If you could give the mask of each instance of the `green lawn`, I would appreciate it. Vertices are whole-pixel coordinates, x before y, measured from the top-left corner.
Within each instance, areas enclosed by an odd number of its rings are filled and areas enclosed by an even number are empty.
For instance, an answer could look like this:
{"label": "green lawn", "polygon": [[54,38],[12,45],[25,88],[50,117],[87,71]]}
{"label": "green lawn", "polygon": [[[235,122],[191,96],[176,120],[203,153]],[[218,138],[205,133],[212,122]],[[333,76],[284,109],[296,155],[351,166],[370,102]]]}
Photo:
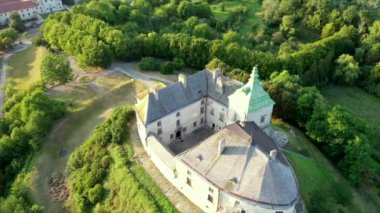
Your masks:
{"label": "green lawn", "polygon": [[211,8],[214,15],[217,20],[224,21],[228,19],[231,14],[232,11],[240,6],[246,6],[248,11],[247,13],[247,17],[246,18],[239,28],[239,31],[244,34],[251,32],[260,25],[260,20],[257,16],[257,14],[261,9],[261,4],[259,0],[226,0],[224,3],[224,9],[223,11],[219,3],[211,3]]}
{"label": "green lawn", "polygon": [[344,192],[348,194],[352,193],[353,197],[353,203],[349,206],[350,212],[379,212],[380,208],[379,204],[376,203],[371,195],[362,189],[354,189],[349,184],[328,160],[324,156],[306,137],[301,131],[293,127],[278,120],[273,120],[273,124],[276,129],[280,129],[287,133],[290,142],[284,147],[285,151],[284,152],[291,163],[295,171],[299,184],[302,197],[308,207],[310,205],[309,200],[309,194],[317,189],[322,196],[329,198],[334,194]]}
{"label": "green lawn", "polygon": [[359,88],[353,87],[346,87],[334,85],[330,85],[325,87],[321,90],[325,98],[332,104],[340,105],[351,110],[354,114],[363,119],[370,124],[374,131],[374,140],[377,147],[380,147],[380,98],[374,96],[366,92]]}
{"label": "green lawn", "polygon": [[[54,126],[52,131],[36,158],[36,162],[32,171],[33,177],[29,185],[32,200],[38,204],[44,206],[46,212],[63,212],[62,204],[55,202],[49,200],[49,189],[48,182],[51,176],[55,173],[60,173],[65,174],[66,163],[68,157],[73,150],[84,142],[91,134],[96,126],[102,122],[109,114],[112,108],[122,105],[134,103],[134,97],[135,93],[145,88],[141,83],[129,81],[116,87],[111,91],[92,96],[92,99],[88,99],[80,110],[72,111],[63,119]],[[61,157],[58,153],[62,150],[67,150],[67,155]]]}
{"label": "green lawn", "polygon": [[12,88],[17,91],[21,91],[26,89],[30,87],[34,83],[40,80],[40,69],[41,63],[44,57],[48,53],[47,49],[43,47],[38,47],[32,46],[22,51],[18,52],[14,54],[10,57],[8,62],[7,77],[7,82],[11,84]]}

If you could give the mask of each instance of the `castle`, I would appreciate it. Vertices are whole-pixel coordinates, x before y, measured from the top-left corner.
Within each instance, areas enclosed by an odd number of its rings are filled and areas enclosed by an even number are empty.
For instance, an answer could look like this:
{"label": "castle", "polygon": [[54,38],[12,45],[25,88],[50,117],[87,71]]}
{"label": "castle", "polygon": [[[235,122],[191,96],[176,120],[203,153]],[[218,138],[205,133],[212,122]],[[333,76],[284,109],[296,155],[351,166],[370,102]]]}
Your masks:
{"label": "castle", "polygon": [[144,147],[154,164],[169,181],[190,200],[205,212],[271,212],[276,213],[295,212],[295,206],[300,198],[296,177],[290,164],[270,136],[272,132],[271,119],[274,102],[263,88],[258,75],[258,69],[254,68],[247,85],[222,75],[220,71],[214,71],[204,70],[190,76],[180,74],[178,82],[161,89],[155,89],[136,96],[137,102],[135,106],[139,136]]}
{"label": "castle", "polygon": [[59,10],[63,10],[62,0],[0,0],[0,25],[4,25],[8,23],[9,15],[13,12],[17,12],[20,16],[22,20],[29,20],[35,18],[37,14],[42,14],[54,12]]}

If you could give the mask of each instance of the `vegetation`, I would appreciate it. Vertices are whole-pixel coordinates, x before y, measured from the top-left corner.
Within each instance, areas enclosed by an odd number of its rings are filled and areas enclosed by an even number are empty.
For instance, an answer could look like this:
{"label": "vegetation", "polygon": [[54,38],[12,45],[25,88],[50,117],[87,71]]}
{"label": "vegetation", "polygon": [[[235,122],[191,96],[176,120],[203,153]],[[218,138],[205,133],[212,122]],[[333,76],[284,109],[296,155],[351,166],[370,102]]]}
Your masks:
{"label": "vegetation", "polygon": [[12,47],[13,44],[17,39],[19,37],[17,31],[16,31],[12,28],[6,28],[8,29],[1,30],[0,33],[0,51],[2,51],[11,47]]}
{"label": "vegetation", "polygon": [[73,79],[73,73],[68,60],[66,56],[64,55],[60,55],[49,53],[43,60],[41,66],[41,78],[43,82],[51,85],[67,83]]}
{"label": "vegetation", "polygon": [[[325,101],[319,90],[329,83],[360,87],[370,93],[379,96],[380,92],[380,34],[379,7],[376,1],[336,1],[332,0],[318,1],[310,0],[300,1],[296,0],[230,1],[213,1],[209,4],[205,2],[185,1],[134,1],[133,6],[127,3],[101,0],[75,6],[70,12],[55,13],[46,20],[42,29],[42,35],[51,49],[63,50],[66,54],[76,56],[81,66],[93,66],[108,67],[114,58],[129,61],[144,59],[141,64],[150,66],[154,63],[146,63],[147,58],[153,62],[155,57],[167,61],[160,69],[163,73],[172,71],[176,61],[183,61],[182,65],[200,69],[206,65],[210,69],[220,68],[225,75],[245,82],[253,66],[258,65],[261,78],[268,80],[266,86],[276,104],[274,115],[301,127],[318,147],[322,150],[354,185],[371,185],[379,189],[380,162],[373,148],[378,149],[371,132],[368,125],[344,107],[331,105]],[[313,195],[313,199],[322,202],[324,198]],[[252,6],[261,2],[261,7]]]}
{"label": "vegetation", "polygon": [[12,12],[9,16],[9,27],[14,29],[18,32],[20,33],[24,31],[25,30],[25,26],[22,20],[21,19],[20,15],[16,12]]}
{"label": "vegetation", "polygon": [[41,80],[40,75],[40,69],[43,58],[49,53],[45,47],[33,47],[33,46],[26,49],[13,54],[9,59],[8,63],[7,76],[7,81],[5,89],[6,96],[11,97],[15,92],[27,90],[31,86],[37,82]]}
{"label": "vegetation", "polygon": [[[115,109],[111,116],[101,125],[96,128],[92,136],[78,149],[70,156],[67,167],[69,175],[69,188],[71,192],[72,206],[76,211],[88,211],[93,208],[98,211],[104,209],[108,210],[117,208],[123,211],[134,211],[155,212],[165,210],[168,212],[175,212],[175,209],[169,201],[167,201],[162,193],[153,193],[157,190],[157,186],[150,184],[152,182],[143,183],[145,178],[150,179],[145,175],[139,175],[138,178],[131,168],[131,162],[128,162],[132,156],[131,149],[124,149],[129,145],[122,145],[127,138],[128,134],[128,124],[133,117],[134,113],[131,107],[126,106]],[[112,202],[107,202],[108,199],[114,199],[114,193],[118,192],[117,198],[123,203],[122,206],[112,206]],[[108,191],[104,186],[108,184]]]}
{"label": "vegetation", "polygon": [[150,57],[144,57],[139,63],[138,65],[140,70],[147,71],[156,71],[158,70],[160,66],[159,64],[154,58]]}
{"label": "vegetation", "polygon": [[10,96],[3,106],[4,115],[0,120],[1,125],[0,152],[0,187],[1,195],[6,196],[0,199],[0,210],[4,210],[4,212],[23,211],[35,211],[40,210],[40,207],[31,204],[26,195],[24,184],[13,183],[14,179],[21,171],[27,163],[34,152],[38,151],[46,135],[54,121],[62,117],[65,113],[66,107],[63,102],[49,98],[44,91],[44,87],[40,85],[36,85],[20,95]]}

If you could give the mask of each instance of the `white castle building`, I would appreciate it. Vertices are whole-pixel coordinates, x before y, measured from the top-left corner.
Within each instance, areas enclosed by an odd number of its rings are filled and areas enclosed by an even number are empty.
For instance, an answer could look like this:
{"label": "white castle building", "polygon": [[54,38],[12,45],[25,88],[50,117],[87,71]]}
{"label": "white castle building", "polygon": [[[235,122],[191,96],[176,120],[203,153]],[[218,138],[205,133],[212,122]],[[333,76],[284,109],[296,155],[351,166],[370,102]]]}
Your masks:
{"label": "white castle building", "polygon": [[150,158],[163,175],[180,191],[190,200],[205,212],[271,212],[275,213],[296,212],[295,207],[300,198],[297,181],[291,165],[271,138],[271,118],[274,102],[264,90],[258,78],[258,70],[254,68],[248,83],[244,84],[226,77],[218,71],[201,71],[191,76],[179,75],[179,81],[159,90],[153,88],[151,92],[137,95],[137,102],[135,106],[139,136]]}
{"label": "white castle building", "polygon": [[8,18],[12,12],[18,12],[22,20],[29,20],[35,18],[37,14],[42,14],[54,12],[63,9],[62,0],[0,0],[0,25],[4,25],[8,23]]}

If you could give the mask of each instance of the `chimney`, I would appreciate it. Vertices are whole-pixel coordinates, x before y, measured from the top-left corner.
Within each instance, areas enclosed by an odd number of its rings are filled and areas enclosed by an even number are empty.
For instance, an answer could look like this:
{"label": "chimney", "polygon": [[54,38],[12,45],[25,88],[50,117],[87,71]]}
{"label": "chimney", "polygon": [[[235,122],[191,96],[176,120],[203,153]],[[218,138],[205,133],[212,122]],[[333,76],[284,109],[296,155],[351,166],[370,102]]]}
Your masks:
{"label": "chimney", "polygon": [[240,121],[240,126],[245,127],[245,121]]}
{"label": "chimney", "polygon": [[178,81],[182,83],[185,88],[187,87],[187,76],[181,73],[181,74],[178,75]]}
{"label": "chimney", "polygon": [[220,68],[217,69],[213,71],[212,70],[212,74],[213,82],[216,82],[217,77],[221,74]]}
{"label": "chimney", "polygon": [[225,148],[225,143],[226,143],[225,139],[221,139],[219,142],[218,152],[218,156],[221,156]]}
{"label": "chimney", "polygon": [[216,84],[216,90],[221,96],[224,92],[224,85],[222,77],[217,77]]}
{"label": "chimney", "polygon": [[277,150],[271,150],[269,156],[269,157],[271,160],[275,160],[277,156]]}
{"label": "chimney", "polygon": [[154,89],[153,87],[152,92],[154,96],[157,101],[159,100],[158,91],[155,87]]}

